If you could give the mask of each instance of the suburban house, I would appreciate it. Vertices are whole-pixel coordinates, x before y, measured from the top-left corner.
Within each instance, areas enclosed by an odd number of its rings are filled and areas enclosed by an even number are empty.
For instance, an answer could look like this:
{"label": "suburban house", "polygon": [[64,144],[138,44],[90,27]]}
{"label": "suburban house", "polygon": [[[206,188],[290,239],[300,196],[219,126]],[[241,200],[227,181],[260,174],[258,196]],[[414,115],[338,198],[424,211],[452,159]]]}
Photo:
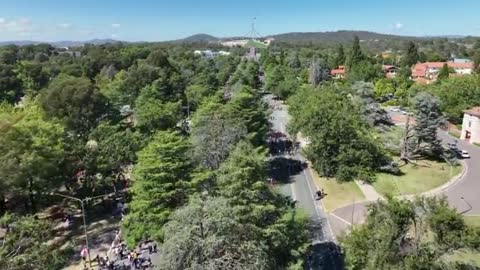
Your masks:
{"label": "suburban house", "polygon": [[464,111],[464,115],[463,119],[461,135],[460,139],[469,141],[471,143],[480,143],[480,107],[474,107]]}
{"label": "suburban house", "polygon": [[448,62],[434,62],[418,63],[412,67],[411,71],[412,75],[411,74],[412,79],[418,82],[426,83],[430,83],[436,80],[438,74],[445,64],[447,64],[449,68],[455,71],[455,75],[458,76],[469,75],[473,73],[473,62],[457,61],[450,61]]}
{"label": "suburban house", "polygon": [[336,69],[332,69],[330,73],[333,78],[336,79],[340,79],[345,78],[345,74],[346,70],[345,71],[345,66],[341,65]]}
{"label": "suburban house", "polygon": [[[335,79],[341,79],[345,78],[346,72],[346,68],[343,64],[337,67],[339,68],[333,69],[330,71],[330,75]],[[393,78],[397,75],[399,68],[395,66],[391,65],[383,65],[382,68],[386,78]]]}
{"label": "suburban house", "polygon": [[399,68],[393,65],[384,65],[383,64],[382,69],[384,73],[386,78],[395,78],[398,72]]}

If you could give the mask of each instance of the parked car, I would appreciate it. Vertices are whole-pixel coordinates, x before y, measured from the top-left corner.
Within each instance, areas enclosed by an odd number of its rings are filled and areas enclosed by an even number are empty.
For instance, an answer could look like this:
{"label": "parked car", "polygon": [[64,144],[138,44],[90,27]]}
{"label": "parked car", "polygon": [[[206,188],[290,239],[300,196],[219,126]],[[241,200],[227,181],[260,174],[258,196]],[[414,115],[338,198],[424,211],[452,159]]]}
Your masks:
{"label": "parked car", "polygon": [[466,159],[470,158],[470,156],[468,152],[469,151],[463,150],[458,150],[456,151],[458,155],[458,156],[464,159]]}
{"label": "parked car", "polygon": [[391,110],[389,111],[396,112],[400,112],[400,109],[397,107],[393,107],[389,109]]}
{"label": "parked car", "polygon": [[448,148],[449,148],[453,150],[458,150],[457,145],[456,143],[447,143]]}

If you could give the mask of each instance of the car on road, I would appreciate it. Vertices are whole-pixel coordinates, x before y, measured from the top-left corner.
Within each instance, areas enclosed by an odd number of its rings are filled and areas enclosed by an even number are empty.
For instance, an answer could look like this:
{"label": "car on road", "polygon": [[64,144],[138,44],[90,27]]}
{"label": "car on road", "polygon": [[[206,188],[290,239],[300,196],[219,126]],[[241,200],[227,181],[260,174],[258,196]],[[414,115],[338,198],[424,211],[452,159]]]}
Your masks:
{"label": "car on road", "polygon": [[453,150],[458,150],[457,145],[456,143],[447,143],[447,147]]}
{"label": "car on road", "polygon": [[470,156],[468,152],[469,151],[463,150],[458,150],[457,148],[456,152],[458,156],[464,159],[466,159],[470,158]]}

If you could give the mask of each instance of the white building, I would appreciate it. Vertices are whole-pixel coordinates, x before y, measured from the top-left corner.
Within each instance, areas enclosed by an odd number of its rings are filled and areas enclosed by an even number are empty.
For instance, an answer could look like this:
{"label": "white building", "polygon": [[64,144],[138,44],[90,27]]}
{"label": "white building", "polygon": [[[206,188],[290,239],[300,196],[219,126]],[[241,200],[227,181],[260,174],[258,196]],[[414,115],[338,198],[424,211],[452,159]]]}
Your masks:
{"label": "white building", "polygon": [[230,52],[223,51],[215,52],[211,50],[202,50],[204,51],[199,50],[195,50],[194,53],[196,55],[203,56],[201,57],[211,58],[215,57],[219,55],[223,56],[227,56],[230,55]]}
{"label": "white building", "polygon": [[461,135],[460,139],[465,140],[471,143],[480,143],[480,107],[474,107],[464,111],[464,115],[463,119]]}
{"label": "white building", "polygon": [[239,40],[233,40],[221,42],[221,43],[223,46],[232,47],[238,47],[236,46],[242,47],[246,46],[249,41],[248,39],[243,39]]}

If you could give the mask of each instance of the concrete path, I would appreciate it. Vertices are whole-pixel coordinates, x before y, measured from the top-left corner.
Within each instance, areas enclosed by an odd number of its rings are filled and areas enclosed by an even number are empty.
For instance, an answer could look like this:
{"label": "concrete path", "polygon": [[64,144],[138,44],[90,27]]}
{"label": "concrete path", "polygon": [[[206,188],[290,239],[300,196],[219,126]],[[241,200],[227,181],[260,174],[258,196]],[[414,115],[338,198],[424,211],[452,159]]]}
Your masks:
{"label": "concrete path", "polygon": [[364,195],[366,201],[376,201],[380,199],[384,199],[375,189],[372,185],[361,181],[355,180],[356,183]]}

